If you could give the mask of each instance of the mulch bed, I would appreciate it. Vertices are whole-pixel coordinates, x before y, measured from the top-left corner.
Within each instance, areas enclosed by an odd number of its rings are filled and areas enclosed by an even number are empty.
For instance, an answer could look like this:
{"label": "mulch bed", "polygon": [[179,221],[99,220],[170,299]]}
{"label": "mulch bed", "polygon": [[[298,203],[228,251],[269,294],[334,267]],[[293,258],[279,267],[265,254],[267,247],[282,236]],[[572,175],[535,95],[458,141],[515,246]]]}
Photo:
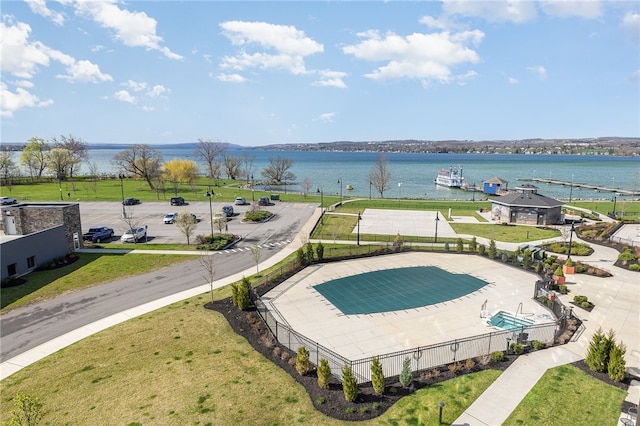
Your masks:
{"label": "mulch bed", "polygon": [[[276,342],[259,315],[255,310],[241,311],[231,303],[231,297],[227,299],[205,304],[205,308],[220,312],[226,319],[236,333],[244,337],[258,352],[288,373],[295,380],[305,388],[315,408],[327,416],[341,420],[355,421],[371,419],[381,415],[401,398],[422,388],[454,378],[458,375],[468,373],[464,369],[458,374],[451,372],[447,368],[439,369],[438,377],[427,378],[425,374],[418,372],[414,372],[414,379],[410,388],[406,389],[401,386],[397,376],[386,378],[385,385],[385,393],[381,396],[375,395],[370,382],[359,385],[359,394],[356,402],[346,402],[341,383],[334,377],[328,389],[321,389],[317,383],[316,370],[311,371],[307,376],[300,376],[295,369],[296,354]],[[501,363],[490,362],[484,366],[477,363],[471,371],[480,371],[484,369],[506,370],[517,357],[509,354]]]}

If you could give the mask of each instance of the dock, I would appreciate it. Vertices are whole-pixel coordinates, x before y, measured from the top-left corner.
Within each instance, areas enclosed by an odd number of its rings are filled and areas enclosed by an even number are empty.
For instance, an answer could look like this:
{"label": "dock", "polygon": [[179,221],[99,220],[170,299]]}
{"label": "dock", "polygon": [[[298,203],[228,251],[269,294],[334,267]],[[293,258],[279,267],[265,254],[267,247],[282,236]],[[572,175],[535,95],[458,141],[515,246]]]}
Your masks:
{"label": "dock", "polygon": [[577,188],[593,189],[593,190],[601,192],[610,192],[615,194],[631,196],[635,197],[640,195],[640,190],[629,190],[596,185],[574,182],[570,182],[552,179],[544,178],[517,178],[518,181],[531,181],[541,183],[545,183],[554,185],[567,186]]}

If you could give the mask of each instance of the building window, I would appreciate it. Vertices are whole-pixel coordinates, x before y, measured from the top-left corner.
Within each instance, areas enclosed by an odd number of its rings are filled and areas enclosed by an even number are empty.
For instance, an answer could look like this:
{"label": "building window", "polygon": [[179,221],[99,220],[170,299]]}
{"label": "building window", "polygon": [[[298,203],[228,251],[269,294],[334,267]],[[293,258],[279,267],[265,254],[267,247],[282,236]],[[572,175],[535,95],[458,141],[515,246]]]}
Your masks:
{"label": "building window", "polygon": [[29,269],[34,268],[35,268],[36,264],[36,261],[35,256],[32,256],[27,258],[27,266]]}
{"label": "building window", "polygon": [[14,263],[7,266],[8,274],[9,276],[13,276],[17,274],[17,263]]}

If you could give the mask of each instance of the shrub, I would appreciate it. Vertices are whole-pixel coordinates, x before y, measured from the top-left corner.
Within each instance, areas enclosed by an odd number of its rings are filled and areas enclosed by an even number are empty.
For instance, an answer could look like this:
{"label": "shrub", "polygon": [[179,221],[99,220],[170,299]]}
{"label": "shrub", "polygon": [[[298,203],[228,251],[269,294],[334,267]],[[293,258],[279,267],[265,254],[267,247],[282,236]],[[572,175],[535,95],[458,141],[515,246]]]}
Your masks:
{"label": "shrub", "polygon": [[448,242],[445,242],[444,249],[444,250],[448,252],[449,250],[450,252],[450,246]]}
{"label": "shrub", "polygon": [[558,266],[555,270],[553,274],[555,276],[559,277],[563,277],[564,275],[562,268],[563,267]]}
{"label": "shrub", "polygon": [[317,371],[317,381],[320,388],[325,389],[329,389],[329,384],[331,377],[331,369],[327,360],[323,358],[320,361]]}
{"label": "shrub", "polygon": [[458,253],[462,253],[464,249],[463,240],[460,238],[459,237],[456,241],[456,250]]}
{"label": "shrub", "polygon": [[494,240],[490,240],[490,241],[488,253],[489,253],[489,257],[490,259],[494,259],[495,258],[497,253],[496,244]]}
{"label": "shrub", "polygon": [[474,235],[469,244],[469,250],[471,253],[475,253],[477,250],[477,240],[475,236]]}
{"label": "shrub", "polygon": [[504,353],[501,351],[495,351],[491,353],[491,360],[494,362],[500,362],[504,360]]}
{"label": "shrub", "polygon": [[301,247],[297,249],[296,254],[296,258],[297,262],[299,265],[303,265],[307,262],[304,261],[306,260],[305,253],[302,247]]}
{"label": "shrub", "polygon": [[243,221],[247,221],[258,222],[263,221],[267,219],[272,216],[272,213],[268,211],[264,210],[255,210],[251,211],[247,211],[245,214]]}
{"label": "shrub", "polygon": [[531,343],[531,345],[534,350],[538,350],[542,349],[546,346],[545,343],[537,340],[532,340]]}
{"label": "shrub", "polygon": [[559,288],[560,293],[563,294],[567,294],[568,290],[567,291],[567,286],[565,285],[560,285]]}
{"label": "shrub", "polygon": [[346,401],[351,402],[355,401],[357,397],[358,393],[358,387],[357,382],[351,368],[346,364],[342,371],[343,391]]}
{"label": "shrub", "polygon": [[455,374],[462,370],[463,366],[461,362],[454,362],[450,364],[447,367],[449,371]]}
{"label": "shrub", "polygon": [[42,410],[43,404],[38,397],[26,394],[18,393],[13,398],[15,409],[11,411],[11,418],[8,422],[3,421],[2,424],[13,425],[30,425],[28,426],[39,424],[46,412]]}
{"label": "shrub", "polygon": [[632,251],[628,248],[626,248],[623,252],[618,255],[618,260],[623,261],[635,261],[636,257]]}
{"label": "shrub", "polygon": [[313,261],[314,253],[312,244],[309,242],[307,242],[305,246],[306,256],[306,261],[307,263],[311,263]]}
{"label": "shrub", "polygon": [[302,376],[306,375],[310,371],[310,367],[309,352],[304,346],[298,347],[295,367],[297,372]]}
{"label": "shrub", "polygon": [[465,362],[464,364],[464,368],[469,372],[473,370],[476,364],[474,360],[472,358],[468,358]]}
{"label": "shrub", "polygon": [[564,265],[568,267],[569,267],[573,266],[573,262],[571,258],[569,258],[565,261]]}
{"label": "shrub", "polygon": [[640,271],[640,264],[636,263],[629,265],[629,270],[634,271]]}
{"label": "shrub", "polygon": [[577,262],[575,269],[576,273],[583,273],[585,272],[585,268],[583,264],[579,262]]}
{"label": "shrub", "polygon": [[585,301],[580,304],[581,307],[585,309],[589,309],[591,305],[590,302]]}
{"label": "shrub", "polygon": [[384,382],[385,380],[382,367],[377,357],[373,357],[371,365],[371,378],[373,390],[376,395],[382,395],[384,392]]}
{"label": "shrub", "polygon": [[486,252],[486,247],[484,245],[480,244],[478,247],[478,254],[482,256],[484,256]]}
{"label": "shrub", "polygon": [[316,401],[319,405],[324,404],[326,401],[324,397],[318,397]]}
{"label": "shrub", "polygon": [[372,409],[377,410],[379,409],[380,405],[378,402],[374,402],[372,405]]}
{"label": "shrub", "polygon": [[501,257],[501,258],[503,262],[507,262],[509,259],[509,255],[507,251],[505,250],[503,250]]}
{"label": "shrub", "polygon": [[347,407],[345,410],[345,411],[347,414],[351,414],[355,411],[353,407]]}
{"label": "shrub", "polygon": [[520,355],[524,353],[524,345],[519,343],[515,343],[515,342],[510,344],[510,351],[515,354]]}
{"label": "shrub", "polygon": [[478,362],[481,366],[485,366],[488,365],[491,360],[491,355],[487,354],[483,354],[485,355],[482,355],[477,358]]}
{"label": "shrub", "polygon": [[606,338],[601,328],[598,328],[592,337],[587,354],[585,358],[585,362],[592,371],[601,372],[606,371],[606,363],[609,351],[605,342]]}
{"label": "shrub", "polygon": [[323,260],[324,252],[324,247],[322,243],[320,241],[316,246],[316,252],[318,259],[318,260],[322,261]]}
{"label": "shrub", "polygon": [[413,376],[410,364],[412,360],[408,357],[406,357],[403,362],[403,367],[399,376],[399,380],[401,384],[404,388],[408,388],[412,382]]}
{"label": "shrub", "polygon": [[608,367],[607,371],[609,377],[613,380],[620,382],[624,381],[625,375],[625,369],[626,363],[624,357],[625,352],[626,354],[626,349],[625,345],[621,342],[620,344],[614,344],[610,351]]}
{"label": "shrub", "polygon": [[577,304],[582,304],[583,302],[587,302],[588,300],[587,296],[579,295],[575,295],[573,301]]}
{"label": "shrub", "polygon": [[369,408],[368,410],[368,407],[364,406],[360,408],[361,413],[363,413],[363,414],[368,412]]}
{"label": "shrub", "polygon": [[232,295],[232,303],[240,309],[245,311],[250,305],[250,282],[248,278],[244,277],[239,283],[235,283],[231,285]]}

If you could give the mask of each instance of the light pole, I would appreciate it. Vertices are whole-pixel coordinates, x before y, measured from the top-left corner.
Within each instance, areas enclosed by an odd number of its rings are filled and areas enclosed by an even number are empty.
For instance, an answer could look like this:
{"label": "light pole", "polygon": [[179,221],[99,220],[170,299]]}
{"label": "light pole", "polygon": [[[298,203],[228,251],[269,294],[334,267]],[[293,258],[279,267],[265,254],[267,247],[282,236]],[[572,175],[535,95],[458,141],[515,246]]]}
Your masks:
{"label": "light pole", "polygon": [[435,225],[435,237],[434,242],[437,243],[437,235],[438,223],[440,219],[439,218],[438,211],[436,212]]}
{"label": "light pole", "polygon": [[472,202],[475,202],[476,183],[474,181],[472,191]]}
{"label": "light pole", "polygon": [[286,178],[284,181],[284,193],[286,196],[287,192],[287,187]]}
{"label": "light pole", "polygon": [[212,196],[214,195],[214,191],[212,190],[210,184],[208,187],[209,190],[206,194],[207,197],[209,197],[210,217],[211,233],[211,237],[212,241],[210,242],[213,242],[213,234],[214,236],[213,228],[213,224],[212,205]]}
{"label": "light pole", "polygon": [[370,181],[369,184],[369,200],[373,199],[372,198],[372,181]]}
{"label": "light pole", "polygon": [[321,201],[320,205],[321,209],[321,224],[323,225],[324,212],[323,201],[323,187],[321,186],[319,186],[317,190],[317,192],[319,192],[321,197]]}
{"label": "light pole", "polygon": [[398,201],[397,199],[398,203],[399,203],[401,191],[402,182],[399,182],[398,185]]}
{"label": "light pole", "polygon": [[119,177],[121,184],[121,192],[122,204],[123,214],[123,218],[126,218],[126,212],[124,202],[124,197],[123,180],[125,177],[125,175],[121,173],[120,172]]}
{"label": "light pole", "polygon": [[252,173],[251,178],[251,183],[252,199],[253,203],[255,201],[254,186],[254,176]]}
{"label": "light pole", "polygon": [[357,218],[358,221],[357,224],[357,246],[361,245],[360,244],[360,222],[362,219],[360,212],[359,210]]}
{"label": "light pole", "polygon": [[60,177],[59,179],[59,184],[60,200],[63,201],[64,201],[62,193],[62,189],[61,184],[62,179]]}
{"label": "light pole", "polygon": [[444,402],[440,402],[438,403],[439,409],[439,423],[441,426],[442,422],[443,409],[445,405],[445,403]]}
{"label": "light pole", "polygon": [[570,187],[570,194],[569,203],[573,202],[572,201],[572,193],[574,182],[574,176],[576,175],[572,174],[572,179]]}
{"label": "light pole", "polygon": [[570,231],[569,246],[568,250],[568,254],[567,259],[570,259],[572,246],[572,237],[575,229],[574,226],[574,221],[572,221]]}
{"label": "light pole", "polygon": [[614,194],[613,214],[613,219],[616,219],[617,221],[616,208],[617,198]]}
{"label": "light pole", "polygon": [[342,190],[342,180],[340,177],[337,182],[340,186],[340,207],[342,204],[342,199],[343,195]]}

